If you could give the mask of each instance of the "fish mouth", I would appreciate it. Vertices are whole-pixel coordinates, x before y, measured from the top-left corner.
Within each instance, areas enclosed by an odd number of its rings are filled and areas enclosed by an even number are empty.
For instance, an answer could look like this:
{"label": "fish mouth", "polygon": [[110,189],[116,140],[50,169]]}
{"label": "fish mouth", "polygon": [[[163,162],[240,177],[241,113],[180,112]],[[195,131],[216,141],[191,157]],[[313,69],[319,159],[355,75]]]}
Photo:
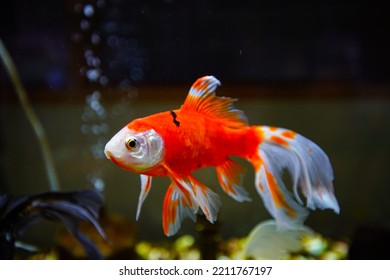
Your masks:
{"label": "fish mouth", "polygon": [[111,160],[112,159],[112,155],[109,151],[105,150],[104,149],[104,153],[106,157],[106,158]]}
{"label": "fish mouth", "polygon": [[105,150],[104,152],[107,158],[108,159],[110,160],[115,164],[122,167],[122,165],[115,157],[111,152]]}

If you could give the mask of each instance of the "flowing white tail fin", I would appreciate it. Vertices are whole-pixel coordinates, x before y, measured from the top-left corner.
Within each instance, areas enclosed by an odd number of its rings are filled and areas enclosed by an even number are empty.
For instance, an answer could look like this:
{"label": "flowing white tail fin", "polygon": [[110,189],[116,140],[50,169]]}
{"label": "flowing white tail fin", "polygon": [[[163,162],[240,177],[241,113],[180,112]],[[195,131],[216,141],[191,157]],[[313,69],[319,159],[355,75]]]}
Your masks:
{"label": "flowing white tail fin", "polygon": [[[256,188],[263,200],[267,209],[274,218],[278,226],[282,228],[295,228],[303,223],[308,214],[308,210],[304,206],[299,194],[299,186],[301,192],[306,198],[306,207],[314,210],[317,208],[323,209],[327,208],[332,209],[339,214],[339,205],[334,195],[333,186],[333,171],[328,157],[320,147],[308,139],[290,130],[279,128],[263,126],[253,127],[259,137],[260,141],[258,149],[258,154],[251,159],[256,172]],[[282,178],[284,169],[290,173],[293,185],[293,195],[288,190],[285,185]]]}

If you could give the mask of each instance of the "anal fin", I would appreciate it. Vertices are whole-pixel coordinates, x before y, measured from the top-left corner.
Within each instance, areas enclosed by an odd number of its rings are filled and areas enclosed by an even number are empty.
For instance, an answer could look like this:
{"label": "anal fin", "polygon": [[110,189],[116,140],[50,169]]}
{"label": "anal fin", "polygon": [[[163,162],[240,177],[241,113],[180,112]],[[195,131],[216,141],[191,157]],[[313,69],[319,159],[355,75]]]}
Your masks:
{"label": "anal fin", "polygon": [[205,186],[201,183],[193,176],[189,176],[188,179],[194,191],[195,199],[199,205],[199,206],[209,222],[214,223],[217,219],[218,214],[221,204],[220,200],[218,195],[209,188]]}

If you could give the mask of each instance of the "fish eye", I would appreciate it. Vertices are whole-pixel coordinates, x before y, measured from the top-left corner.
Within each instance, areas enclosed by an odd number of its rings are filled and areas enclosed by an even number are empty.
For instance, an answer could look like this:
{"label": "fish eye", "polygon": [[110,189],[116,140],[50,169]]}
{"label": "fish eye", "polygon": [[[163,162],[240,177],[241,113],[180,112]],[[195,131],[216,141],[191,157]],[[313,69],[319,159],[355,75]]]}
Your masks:
{"label": "fish eye", "polygon": [[129,150],[133,150],[137,148],[138,146],[138,142],[135,138],[131,138],[127,140],[126,141],[126,148]]}

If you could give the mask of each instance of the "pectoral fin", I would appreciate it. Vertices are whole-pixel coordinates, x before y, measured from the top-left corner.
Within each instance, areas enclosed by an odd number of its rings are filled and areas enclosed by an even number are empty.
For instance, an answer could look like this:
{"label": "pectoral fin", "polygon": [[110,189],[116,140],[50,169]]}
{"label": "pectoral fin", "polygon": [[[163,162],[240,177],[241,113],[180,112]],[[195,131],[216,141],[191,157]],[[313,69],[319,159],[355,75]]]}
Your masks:
{"label": "pectoral fin", "polygon": [[163,229],[166,236],[171,236],[177,233],[180,228],[182,220],[189,216],[194,222],[196,218],[195,213],[197,207],[192,198],[192,194],[186,190],[186,188],[180,185],[180,183],[173,179],[168,189],[165,196],[163,207],[163,212],[162,216],[163,224]]}
{"label": "pectoral fin", "polygon": [[150,190],[150,189],[152,182],[152,176],[142,175],[141,173],[140,177],[141,181],[141,190],[138,203],[137,209],[136,220],[138,220],[141,210],[143,202],[144,202]]}

